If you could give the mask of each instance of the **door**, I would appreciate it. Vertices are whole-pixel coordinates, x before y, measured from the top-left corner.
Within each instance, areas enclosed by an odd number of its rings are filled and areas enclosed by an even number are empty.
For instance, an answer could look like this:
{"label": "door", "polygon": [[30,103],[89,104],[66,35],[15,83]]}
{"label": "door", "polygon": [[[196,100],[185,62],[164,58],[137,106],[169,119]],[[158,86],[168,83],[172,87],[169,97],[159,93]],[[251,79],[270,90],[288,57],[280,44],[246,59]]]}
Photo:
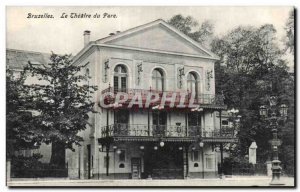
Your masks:
{"label": "door", "polygon": [[158,136],[165,136],[166,129],[167,123],[167,113],[162,111],[156,111],[154,112],[153,113],[153,135]]}
{"label": "door", "polygon": [[188,130],[189,136],[194,136],[201,135],[201,116],[199,112],[190,112],[192,113],[188,113]]}
{"label": "door", "polygon": [[132,158],[131,161],[131,167],[132,179],[140,179],[141,177],[141,159],[139,158]]}
{"label": "door", "polygon": [[129,115],[129,111],[125,109],[119,109],[114,112],[114,135],[125,136],[127,136],[129,132],[128,131]]}

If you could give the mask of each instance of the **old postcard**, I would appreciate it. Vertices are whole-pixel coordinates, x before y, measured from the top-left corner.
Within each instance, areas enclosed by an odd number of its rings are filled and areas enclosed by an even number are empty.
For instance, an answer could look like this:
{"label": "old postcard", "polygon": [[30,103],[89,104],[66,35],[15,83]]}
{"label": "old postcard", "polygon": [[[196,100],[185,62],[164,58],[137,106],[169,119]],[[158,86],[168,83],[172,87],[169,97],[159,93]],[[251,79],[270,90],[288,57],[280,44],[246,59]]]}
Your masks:
{"label": "old postcard", "polygon": [[25,186],[68,186],[155,187],[159,186],[180,187],[253,187],[295,187],[295,125],[294,24],[295,20],[294,7],[274,6],[249,7],[146,6],[132,7],[102,6],[84,7],[42,6],[6,6],[6,179],[8,187]]}

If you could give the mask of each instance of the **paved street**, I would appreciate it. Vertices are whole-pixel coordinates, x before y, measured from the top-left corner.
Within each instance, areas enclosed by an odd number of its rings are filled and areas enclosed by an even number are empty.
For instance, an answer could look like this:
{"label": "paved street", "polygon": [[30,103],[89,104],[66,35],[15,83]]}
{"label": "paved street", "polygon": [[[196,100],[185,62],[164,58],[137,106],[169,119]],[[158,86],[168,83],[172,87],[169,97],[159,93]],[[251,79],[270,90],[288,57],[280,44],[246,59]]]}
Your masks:
{"label": "paved street", "polygon": [[[79,186],[121,186],[167,186],[197,186],[201,187],[210,186],[216,187],[223,186],[270,186],[271,177],[258,176],[254,177],[242,176],[229,178],[221,179],[199,179],[177,180],[80,180],[58,179],[26,179],[14,179],[11,181],[7,182],[7,185],[12,187],[15,186],[72,186],[70,187]],[[294,186],[294,178],[290,177],[281,177],[282,181],[286,187],[290,187]]]}

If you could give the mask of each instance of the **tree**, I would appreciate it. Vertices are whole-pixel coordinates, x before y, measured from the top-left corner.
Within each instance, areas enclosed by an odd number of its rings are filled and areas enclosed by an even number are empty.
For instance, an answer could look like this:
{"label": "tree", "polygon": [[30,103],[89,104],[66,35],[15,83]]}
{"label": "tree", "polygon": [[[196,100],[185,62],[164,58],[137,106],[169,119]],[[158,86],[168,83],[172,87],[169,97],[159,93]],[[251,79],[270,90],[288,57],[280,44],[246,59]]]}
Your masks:
{"label": "tree", "polygon": [[291,10],[289,13],[289,17],[288,20],[287,20],[285,25],[286,37],[284,38],[286,50],[289,50],[292,54],[294,51],[294,29],[295,31],[294,23],[295,25],[294,14],[295,10]]}
{"label": "tree", "polygon": [[86,66],[81,66],[73,65],[69,55],[60,56],[52,53],[50,60],[51,62],[47,65],[37,66],[30,63],[25,69],[27,71],[33,76],[37,77],[41,81],[35,84],[29,85],[30,90],[30,94],[33,98],[32,105],[35,111],[36,111],[40,114],[35,117],[34,125],[40,128],[40,131],[43,136],[41,142],[48,144],[52,143],[52,151],[50,163],[59,167],[64,167],[65,163],[65,150],[68,149],[74,150],[73,144],[79,145],[83,138],[77,134],[81,131],[86,129],[88,124],[89,114],[96,112],[93,110],[94,104],[91,100],[91,95],[96,90],[96,86],[90,86],[87,81],[90,77],[86,74],[82,75],[80,72]]}
{"label": "tree", "polygon": [[174,16],[167,22],[194,40],[206,46],[209,46],[211,39],[212,39],[214,27],[211,21],[207,20],[205,20],[199,27],[199,24],[195,19],[190,16],[185,17],[180,14]]}
{"label": "tree", "polygon": [[13,158],[14,155],[13,152],[23,149],[31,149],[37,146],[40,142],[42,136],[38,130],[39,128],[34,126],[35,117],[31,113],[30,109],[32,109],[30,105],[31,97],[27,94],[29,90],[27,86],[24,84],[26,77],[25,71],[21,73],[19,78],[15,76],[12,70],[8,69],[6,71],[6,126],[7,148],[7,154],[8,158]]}
{"label": "tree", "polygon": [[[272,93],[277,95],[280,103],[286,103],[289,107],[289,116],[288,121],[284,124],[279,124],[282,131],[280,136],[283,141],[283,146],[278,150],[284,150],[289,153],[281,156],[282,163],[290,167],[288,169],[294,170],[294,140],[293,136],[294,130],[294,79],[288,72],[288,68],[286,62],[282,57],[285,52],[279,48],[276,36],[276,28],[271,24],[266,24],[259,27],[247,26],[240,26],[233,29],[223,36],[214,38],[211,42],[210,46],[213,52],[219,56],[220,60],[215,62],[216,93],[220,94],[223,93],[225,97],[225,104],[230,108],[239,108],[242,118],[240,124],[240,130],[238,134],[239,140],[239,144],[229,148],[233,155],[239,159],[248,153],[248,148],[252,141],[256,141],[258,148],[257,153],[261,158],[261,162],[271,158],[271,148],[269,142],[272,136],[268,123],[262,120],[259,116],[259,107],[267,102],[266,97]],[[169,23],[184,33],[200,43],[206,40],[198,37],[193,30],[199,25],[191,16],[185,17],[181,15],[176,15],[169,20]],[[286,28],[289,41],[287,45],[293,50],[294,16],[292,11]]]}
{"label": "tree", "polygon": [[[215,63],[216,90],[219,94],[222,90],[226,98],[225,103],[230,107],[239,108],[242,117],[239,136],[240,142],[236,150],[240,150],[235,154],[243,155],[247,154],[247,149],[254,139],[259,146],[257,153],[266,160],[271,156],[270,144],[268,142],[272,137],[268,123],[262,120],[259,116],[259,106],[266,103],[266,96],[273,94],[277,95],[280,103],[286,103],[291,107],[289,111],[293,111],[294,100],[293,96],[294,92],[293,78],[290,75],[285,61],[281,58],[283,54],[278,45],[275,37],[276,31],[273,25],[267,24],[258,28],[241,26],[234,29],[227,34],[220,38],[216,38],[212,44],[212,51],[219,55],[221,59]],[[285,129],[290,131],[283,132],[282,138],[284,144],[283,148],[287,147],[287,139],[291,137],[283,135],[293,133],[294,127],[290,122]],[[294,121],[294,117],[291,115],[289,121]],[[289,151],[293,151],[289,146]],[[294,141],[290,140],[291,144]]]}

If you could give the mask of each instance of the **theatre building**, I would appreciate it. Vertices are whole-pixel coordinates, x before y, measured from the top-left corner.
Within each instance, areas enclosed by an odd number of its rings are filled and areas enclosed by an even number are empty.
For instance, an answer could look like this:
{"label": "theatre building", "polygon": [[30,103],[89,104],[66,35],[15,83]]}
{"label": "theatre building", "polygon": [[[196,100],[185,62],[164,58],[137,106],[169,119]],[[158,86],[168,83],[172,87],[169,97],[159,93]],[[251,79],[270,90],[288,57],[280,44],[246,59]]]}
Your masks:
{"label": "theatre building", "polygon": [[[216,95],[215,84],[214,62],[218,60],[217,56],[162,20],[158,20],[121,32],[112,33],[107,37],[90,42],[90,31],[84,31],[84,47],[73,59],[74,65],[85,65],[83,73],[89,74],[91,78],[88,83],[98,86],[98,90],[93,96],[97,113],[90,114],[90,123],[85,130],[79,133],[84,139],[80,146],[75,146],[75,151],[67,150],[66,155],[66,162],[68,169],[68,178],[73,179],[174,179],[199,178],[211,178],[218,177],[223,163],[223,144],[237,142],[236,133],[230,126],[223,126],[221,114],[227,109],[222,95]],[[48,61],[43,54],[16,50],[7,50],[8,65],[16,68],[16,73],[20,70],[16,63],[26,63],[29,59],[33,63],[42,64]],[[43,144],[38,151],[43,155],[42,162],[49,162],[50,158],[51,146]]]}
{"label": "theatre building", "polygon": [[[121,32],[112,33],[107,37],[90,42],[90,31],[84,31],[84,47],[74,58],[74,65],[86,65],[85,73],[89,73],[92,78],[89,83],[98,86],[98,92],[94,96],[96,113],[90,116],[90,126],[81,134],[85,140],[75,152],[67,151],[67,158],[70,178],[117,179],[171,179],[204,178],[218,177],[218,155],[222,155],[223,149],[222,144],[236,142],[233,129],[222,127],[221,118],[217,115],[227,109],[222,95],[215,95],[215,83],[214,62],[219,58],[193,40],[162,20],[158,20]],[[193,103],[192,107],[187,104],[192,97]],[[176,102],[170,102],[173,96]],[[180,98],[181,94],[186,96]]]}

